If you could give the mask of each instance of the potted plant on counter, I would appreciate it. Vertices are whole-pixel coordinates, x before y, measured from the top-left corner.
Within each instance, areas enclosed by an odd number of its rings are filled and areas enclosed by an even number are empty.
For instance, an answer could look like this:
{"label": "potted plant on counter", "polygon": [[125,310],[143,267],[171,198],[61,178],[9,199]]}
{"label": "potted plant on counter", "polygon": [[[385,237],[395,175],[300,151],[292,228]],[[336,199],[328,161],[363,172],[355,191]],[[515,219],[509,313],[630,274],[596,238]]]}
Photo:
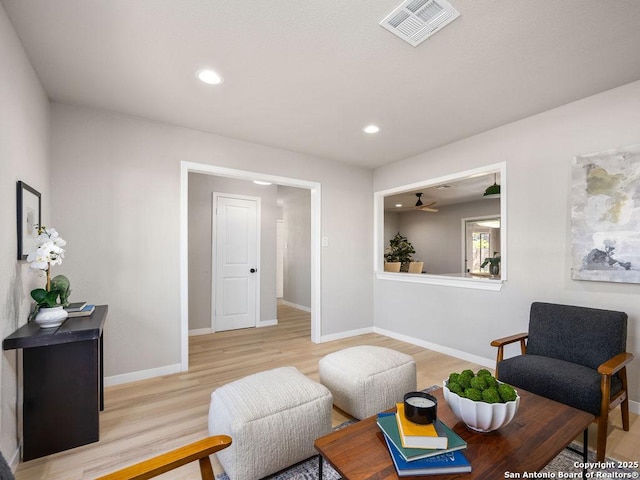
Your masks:
{"label": "potted plant on counter", "polygon": [[500,270],[500,265],[501,257],[499,252],[494,252],[493,257],[489,257],[485,258],[485,259],[481,265],[481,268],[484,268],[489,263],[489,272],[491,276],[495,277],[499,276]]}
{"label": "potted plant on counter", "polygon": [[407,238],[403,236],[398,232],[390,241],[390,245],[385,250],[384,256],[385,260],[385,271],[397,272],[408,269],[408,264],[412,261],[412,256],[415,252],[414,248]]}

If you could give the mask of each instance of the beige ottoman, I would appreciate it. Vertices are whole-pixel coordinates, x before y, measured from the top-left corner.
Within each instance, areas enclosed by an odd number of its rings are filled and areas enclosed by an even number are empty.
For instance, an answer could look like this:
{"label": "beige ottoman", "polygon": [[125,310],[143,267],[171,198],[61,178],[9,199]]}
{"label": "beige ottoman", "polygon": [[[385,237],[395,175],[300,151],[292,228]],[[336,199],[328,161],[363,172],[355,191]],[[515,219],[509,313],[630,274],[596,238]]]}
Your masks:
{"label": "beige ottoman", "polygon": [[331,428],[332,396],[328,389],[308,378],[293,367],[283,367],[252,375],[218,388],[211,395],[208,426],[210,435],[225,434],[232,437],[232,445],[216,454],[230,480],[257,480],[317,454],[313,445],[314,440],[330,432]]}
{"label": "beige ottoman", "polygon": [[327,355],[319,361],[320,382],[332,392],[334,405],[358,419],[369,417],[394,406],[397,402],[401,402],[405,393],[416,390],[416,365],[412,357],[388,348],[373,346],[358,346],[345,349]]}

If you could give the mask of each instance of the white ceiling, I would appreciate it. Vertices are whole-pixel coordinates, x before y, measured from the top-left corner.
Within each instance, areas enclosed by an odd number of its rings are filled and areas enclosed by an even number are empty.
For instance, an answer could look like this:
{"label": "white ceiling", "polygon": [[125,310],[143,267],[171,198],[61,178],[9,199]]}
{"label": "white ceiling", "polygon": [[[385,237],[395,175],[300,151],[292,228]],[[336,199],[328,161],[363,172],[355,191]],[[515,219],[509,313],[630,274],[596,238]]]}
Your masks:
{"label": "white ceiling", "polygon": [[[640,79],[640,0],[449,0],[462,16],[415,49],[377,24],[401,2],[397,0],[1,0],[51,100],[101,108],[369,167],[380,166],[575,100]],[[218,88],[202,84],[195,78],[195,70],[207,66],[216,69],[226,80]],[[382,128],[376,136],[365,135],[361,129],[371,122]]]}
{"label": "white ceiling", "polygon": [[[423,205],[427,205],[434,201],[437,204],[432,207],[439,210],[446,206],[475,201],[483,201],[483,195],[486,189],[494,183],[501,184],[501,177],[499,173],[495,173],[471,176],[448,182],[427,187],[415,188],[405,192],[384,197],[384,207],[385,211],[405,212],[414,210],[417,199],[415,194],[419,192],[423,194],[421,198]],[[395,207],[400,203],[403,207]]]}

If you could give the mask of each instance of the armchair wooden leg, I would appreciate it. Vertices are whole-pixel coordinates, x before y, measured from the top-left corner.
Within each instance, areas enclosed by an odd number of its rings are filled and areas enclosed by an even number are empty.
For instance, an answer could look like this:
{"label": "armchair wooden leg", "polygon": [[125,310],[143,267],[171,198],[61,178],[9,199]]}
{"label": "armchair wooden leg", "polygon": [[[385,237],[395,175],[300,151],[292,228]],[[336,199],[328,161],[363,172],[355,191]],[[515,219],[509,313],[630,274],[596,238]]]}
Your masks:
{"label": "armchair wooden leg", "polygon": [[629,431],[629,404],[628,397],[626,367],[623,367],[618,373],[620,379],[622,383],[622,388],[624,392],[624,399],[620,405],[621,411],[623,430],[625,431]]}
{"label": "armchair wooden leg", "polygon": [[602,462],[605,458],[606,448],[609,407],[610,407],[610,397],[611,377],[608,375],[601,375],[601,405],[600,414],[597,420],[597,461]]}
{"label": "armchair wooden leg", "polygon": [[215,480],[210,458],[207,456],[199,459],[199,463],[201,475],[202,480]]}
{"label": "armchair wooden leg", "polygon": [[623,430],[625,431],[629,431],[629,409],[628,398],[627,398],[622,402],[621,407],[621,411]]}
{"label": "armchair wooden leg", "polygon": [[605,460],[606,448],[607,436],[608,418],[604,418],[600,417],[597,421],[597,460],[595,461],[602,462]]}

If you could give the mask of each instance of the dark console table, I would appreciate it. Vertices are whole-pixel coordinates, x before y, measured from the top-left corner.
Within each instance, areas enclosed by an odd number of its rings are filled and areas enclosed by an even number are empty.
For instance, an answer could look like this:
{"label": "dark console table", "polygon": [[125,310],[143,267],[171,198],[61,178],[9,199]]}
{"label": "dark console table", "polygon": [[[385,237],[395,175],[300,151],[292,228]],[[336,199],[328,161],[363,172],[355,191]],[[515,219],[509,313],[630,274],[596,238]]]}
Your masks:
{"label": "dark console table", "polygon": [[22,460],[26,461],[97,441],[99,440],[99,412],[104,408],[103,383],[103,328],[109,306],[97,306],[91,316],[69,318],[59,327],[43,329],[33,322],[28,323],[3,340],[3,350],[23,349],[23,439]]}

